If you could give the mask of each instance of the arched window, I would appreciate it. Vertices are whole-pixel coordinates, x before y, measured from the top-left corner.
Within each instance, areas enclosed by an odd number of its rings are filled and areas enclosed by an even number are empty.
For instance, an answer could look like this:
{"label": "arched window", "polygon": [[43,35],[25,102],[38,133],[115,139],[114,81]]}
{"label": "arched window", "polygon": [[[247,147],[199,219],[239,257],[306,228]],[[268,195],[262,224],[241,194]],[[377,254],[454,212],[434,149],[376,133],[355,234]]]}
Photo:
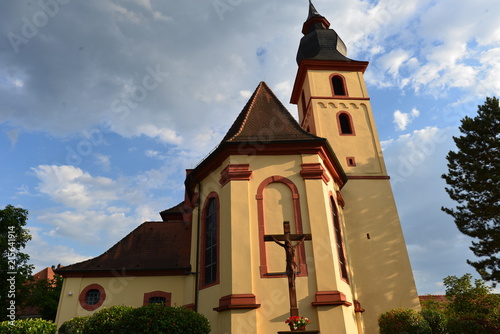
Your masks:
{"label": "arched window", "polygon": [[202,267],[201,269],[202,273],[201,277],[202,281],[201,287],[217,283],[218,279],[218,205],[218,201],[216,195],[211,195],[208,199],[205,205],[203,219],[202,249],[203,253],[202,254],[203,258],[201,263]]}
{"label": "arched window", "polygon": [[166,306],[170,306],[171,304],[171,293],[166,292],[157,290],[152,292],[146,293],[144,294],[143,305],[145,306],[151,304],[161,304]]}
{"label": "arched window", "polygon": [[148,301],[150,305],[151,304],[160,304],[164,305],[166,303],[166,299],[165,297],[157,296],[153,296],[155,297],[150,297]]}
{"label": "arched window", "polygon": [[352,126],[350,115],[344,112],[338,114],[338,119],[340,131],[341,134],[354,134],[354,132]]}
{"label": "arched window", "polygon": [[342,236],[341,226],[335,201],[332,197],[330,197],[335,235],[337,252],[338,254],[340,270],[341,274],[341,278],[347,282],[349,282],[348,278],[347,267]]}
{"label": "arched window", "polygon": [[331,78],[332,85],[333,89],[333,95],[336,96],[346,96],[347,94],[347,90],[346,90],[344,78],[340,75],[333,75]]}

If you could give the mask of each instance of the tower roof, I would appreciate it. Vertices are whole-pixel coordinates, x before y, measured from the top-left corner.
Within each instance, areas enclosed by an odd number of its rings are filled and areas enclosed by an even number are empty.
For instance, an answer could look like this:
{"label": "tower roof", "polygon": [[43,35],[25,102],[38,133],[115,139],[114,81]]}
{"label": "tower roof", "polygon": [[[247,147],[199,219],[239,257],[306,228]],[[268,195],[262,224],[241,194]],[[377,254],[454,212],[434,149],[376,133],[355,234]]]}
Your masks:
{"label": "tower roof", "polygon": [[258,86],[249,100],[221,142],[257,142],[261,143],[283,141],[296,141],[323,140],[321,138],[304,131],[293,117],[274,94],[265,82],[260,82]]}
{"label": "tower roof", "polygon": [[298,65],[304,59],[328,60],[343,61],[353,61],[347,57],[347,49],[344,43],[338,35],[333,29],[329,29],[330,24],[327,19],[318,12],[310,0],[309,3],[309,13],[306,21],[303,26],[302,32],[304,35],[301,40],[296,59]]}

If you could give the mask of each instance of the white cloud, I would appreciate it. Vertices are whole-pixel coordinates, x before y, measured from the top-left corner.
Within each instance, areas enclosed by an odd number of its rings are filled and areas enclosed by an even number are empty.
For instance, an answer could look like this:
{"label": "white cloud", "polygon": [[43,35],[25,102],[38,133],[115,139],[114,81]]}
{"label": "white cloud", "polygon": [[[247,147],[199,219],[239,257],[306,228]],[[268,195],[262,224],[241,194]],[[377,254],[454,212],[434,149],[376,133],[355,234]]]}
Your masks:
{"label": "white cloud", "polygon": [[94,244],[101,243],[105,240],[112,240],[116,241],[131,230],[132,226],[139,224],[142,221],[138,221],[133,217],[127,216],[122,212],[108,213],[104,211],[95,211],[89,210],[87,211],[67,211],[55,213],[49,213],[43,214],[37,217],[38,220],[50,226],[51,228],[48,234],[52,236],[60,236],[88,244]]}
{"label": "white cloud", "polygon": [[111,164],[111,158],[109,155],[105,155],[97,153],[94,155],[96,159],[96,164],[97,164],[103,168],[103,170],[107,171],[110,170]]}
{"label": "white cloud", "polygon": [[402,65],[409,60],[411,55],[408,51],[401,49],[394,49],[379,58],[378,63],[382,70],[386,71],[394,77],[399,76],[399,70]]}
{"label": "white cloud", "polygon": [[27,244],[26,251],[30,256],[30,262],[37,264],[34,270],[35,273],[47,267],[60,264],[66,265],[83,261],[89,259],[89,256],[84,256],[76,253],[74,249],[66,246],[51,243],[47,242],[47,235],[45,235],[42,228],[29,226],[29,232],[32,238]]}
{"label": "white cloud", "polygon": [[179,144],[182,142],[182,137],[178,135],[175,131],[169,128],[165,127],[158,127],[152,124],[142,125],[137,128],[136,135],[142,135],[153,138],[157,138],[164,143]]}
{"label": "white cloud", "polygon": [[82,210],[92,207],[98,208],[107,206],[111,202],[118,199],[120,194],[123,190],[122,186],[109,178],[101,177],[93,177],[89,174],[76,167],[67,165],[60,166],[52,165],[41,165],[32,169],[39,180],[38,189],[41,193],[48,195],[54,202],[61,203],[69,207]]}
{"label": "white cloud", "polygon": [[442,166],[444,158],[452,145],[451,135],[449,129],[441,129],[429,126],[411,133],[399,136],[396,140],[392,140],[384,149],[385,160],[392,179],[393,186],[402,187],[413,180],[420,180],[429,176],[433,175],[439,179],[443,170],[437,170],[437,166]]}
{"label": "white cloud", "polygon": [[289,95],[292,89],[292,83],[288,81],[284,81],[277,83],[273,88],[273,90],[277,96],[289,98]]}
{"label": "white cloud", "polygon": [[252,91],[248,90],[241,90],[239,93],[241,97],[242,97],[247,99],[251,97],[252,93]]}
{"label": "white cloud", "polygon": [[38,212],[36,219],[41,225],[46,236],[53,238],[61,237],[85,244],[97,244],[110,246],[127,234],[136,226],[146,220],[159,220],[158,212],[167,208],[169,203],[178,203],[162,196],[151,197],[151,192],[156,189],[167,189],[172,186],[168,181],[168,177],[175,173],[180,173],[178,162],[168,162],[165,166],[159,169],[151,169],[143,172],[134,177],[113,179],[101,177],[95,177],[79,168],[72,166],[41,165],[32,169],[39,181],[37,189],[40,193],[50,198],[58,206]]}
{"label": "white cloud", "polygon": [[410,113],[404,113],[399,110],[396,110],[393,114],[393,119],[394,117],[393,123],[395,123],[398,130],[405,130],[408,125],[416,118],[420,115],[420,111],[415,108],[413,108]]}
{"label": "white cloud", "polygon": [[159,152],[154,150],[148,149],[150,150],[146,150],[145,155],[148,157],[156,157],[161,153]]}
{"label": "white cloud", "polygon": [[403,113],[399,110],[396,110],[393,114],[394,119],[393,123],[394,122],[399,130],[405,130],[407,125],[409,122],[409,114]]}

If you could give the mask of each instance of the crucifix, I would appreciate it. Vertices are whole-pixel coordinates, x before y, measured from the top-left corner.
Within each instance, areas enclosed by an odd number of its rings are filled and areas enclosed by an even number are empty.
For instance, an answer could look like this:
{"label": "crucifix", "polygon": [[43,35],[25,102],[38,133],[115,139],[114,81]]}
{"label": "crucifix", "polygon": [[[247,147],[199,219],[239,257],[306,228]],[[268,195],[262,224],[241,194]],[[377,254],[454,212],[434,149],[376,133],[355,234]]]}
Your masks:
{"label": "crucifix", "polygon": [[280,235],[264,235],[264,241],[273,241],[282,247],[283,247],[286,253],[286,272],[288,279],[290,306],[290,316],[299,316],[297,301],[295,282],[298,266],[296,259],[295,252],[296,248],[302,244],[306,240],[311,240],[312,238],[310,234],[290,234],[290,223],[286,220],[283,224],[284,228],[284,234]]}

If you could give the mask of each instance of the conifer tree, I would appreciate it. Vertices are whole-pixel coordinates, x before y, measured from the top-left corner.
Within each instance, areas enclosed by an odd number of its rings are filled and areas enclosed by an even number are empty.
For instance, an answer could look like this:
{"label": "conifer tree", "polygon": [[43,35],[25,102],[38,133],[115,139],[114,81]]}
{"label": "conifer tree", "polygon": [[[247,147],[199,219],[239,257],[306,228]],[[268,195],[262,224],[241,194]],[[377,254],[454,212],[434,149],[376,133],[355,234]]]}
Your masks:
{"label": "conifer tree", "polygon": [[483,105],[478,106],[478,114],[473,119],[467,116],[462,119],[459,129],[462,135],[458,137],[453,137],[458,150],[449,152],[447,156],[448,164],[448,173],[442,175],[448,186],[446,190],[451,199],[457,202],[456,208],[442,208],[442,210],[453,217],[456,225],[461,232],[473,238],[471,249],[478,258],[477,261],[466,260],[474,267],[484,280],[490,281],[494,284],[500,282],[500,112],[499,99],[487,97]]}

